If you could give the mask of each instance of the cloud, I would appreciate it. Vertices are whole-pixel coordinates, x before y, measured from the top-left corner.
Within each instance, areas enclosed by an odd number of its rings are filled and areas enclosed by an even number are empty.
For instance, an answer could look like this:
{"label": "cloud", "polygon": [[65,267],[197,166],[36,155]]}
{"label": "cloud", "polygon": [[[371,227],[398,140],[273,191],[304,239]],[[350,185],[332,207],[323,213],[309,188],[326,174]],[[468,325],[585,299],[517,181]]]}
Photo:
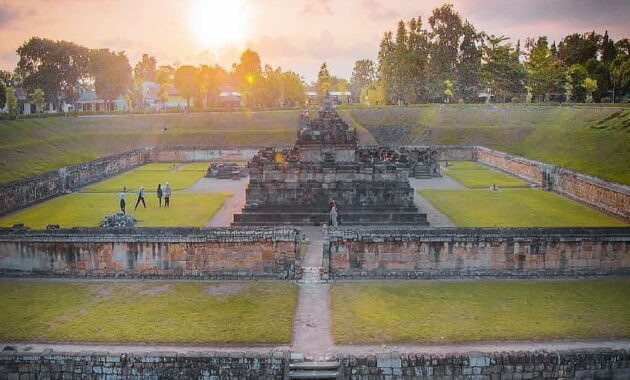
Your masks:
{"label": "cloud", "polygon": [[286,38],[281,36],[279,37],[273,37],[265,34],[258,42],[248,44],[250,48],[259,52],[261,56],[274,58],[279,57],[295,57],[304,54],[304,49],[298,47],[294,45]]}
{"label": "cloud", "polygon": [[307,3],[299,14],[303,15],[333,15],[332,9],[329,4],[331,0],[307,0]]}
{"label": "cloud", "polygon": [[399,13],[392,9],[386,7],[382,4],[375,0],[362,0],[361,5],[366,12],[369,17],[374,20],[388,20],[393,19],[400,16]]}

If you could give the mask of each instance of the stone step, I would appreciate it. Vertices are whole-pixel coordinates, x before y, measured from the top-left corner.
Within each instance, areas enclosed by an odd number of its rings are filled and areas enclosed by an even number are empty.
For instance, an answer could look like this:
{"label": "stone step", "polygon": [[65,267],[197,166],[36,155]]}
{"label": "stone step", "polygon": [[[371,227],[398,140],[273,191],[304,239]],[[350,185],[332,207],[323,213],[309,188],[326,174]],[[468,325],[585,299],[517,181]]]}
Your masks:
{"label": "stone step", "polygon": [[293,370],[337,370],[340,363],[337,361],[304,361],[300,362],[294,362],[290,363],[290,369]]}
{"label": "stone step", "polygon": [[335,370],[327,370],[315,371],[307,370],[305,371],[290,371],[288,375],[289,379],[336,379],[339,373]]}

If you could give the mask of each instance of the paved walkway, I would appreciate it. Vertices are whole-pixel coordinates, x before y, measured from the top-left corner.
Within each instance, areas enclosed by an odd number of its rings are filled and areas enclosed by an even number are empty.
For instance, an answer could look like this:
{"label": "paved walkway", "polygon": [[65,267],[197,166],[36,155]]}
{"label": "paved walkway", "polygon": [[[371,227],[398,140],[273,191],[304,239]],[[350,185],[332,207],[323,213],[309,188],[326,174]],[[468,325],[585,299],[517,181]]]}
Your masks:
{"label": "paved walkway", "polygon": [[455,225],[446,215],[441,212],[429,201],[421,195],[419,194],[417,190],[424,189],[460,189],[465,188],[463,185],[452,178],[447,176],[428,179],[419,179],[411,178],[409,179],[411,187],[414,189],[414,201],[422,213],[426,213],[430,226],[435,227],[455,227]]}
{"label": "paved walkway", "polygon": [[223,206],[206,225],[208,227],[229,227],[233,221],[233,214],[240,213],[246,202],[246,189],[250,180],[247,177],[239,180],[224,179],[208,178],[205,177],[200,179],[189,188],[184,191],[189,192],[230,192],[234,194],[226,201]]}
{"label": "paved walkway", "polygon": [[305,272],[304,278],[300,284],[298,303],[293,328],[293,340],[291,350],[303,353],[307,358],[316,359],[324,359],[334,354],[334,345],[331,331],[330,302],[330,284],[321,283],[321,273],[323,249],[323,233],[320,227],[307,227],[302,229],[308,240],[308,246],[303,260]]}

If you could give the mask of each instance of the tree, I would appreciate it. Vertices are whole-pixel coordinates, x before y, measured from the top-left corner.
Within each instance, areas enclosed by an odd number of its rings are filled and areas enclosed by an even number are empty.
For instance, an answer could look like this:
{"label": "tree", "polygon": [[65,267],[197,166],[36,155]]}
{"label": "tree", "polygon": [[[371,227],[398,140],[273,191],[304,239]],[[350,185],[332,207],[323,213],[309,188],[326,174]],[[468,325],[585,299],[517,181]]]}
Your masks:
{"label": "tree", "polygon": [[174,79],[175,71],[175,70],[172,66],[168,65],[162,65],[164,66],[159,66],[156,72],[156,82],[161,85],[166,84],[172,84]]}
{"label": "tree", "polygon": [[591,78],[588,77],[583,80],[582,86],[585,90],[586,96],[586,102],[588,103],[592,103],[593,101],[593,92],[597,91],[598,86],[597,85],[597,81]]}
{"label": "tree", "polygon": [[459,62],[457,74],[457,90],[460,97],[469,102],[475,99],[479,91],[479,84],[481,72],[483,53],[481,47],[483,37],[481,33],[477,33],[473,25],[466,21],[463,27],[463,36],[460,48]]}
{"label": "tree", "polygon": [[190,99],[198,93],[199,89],[199,70],[193,66],[188,65],[184,65],[179,67],[175,73],[174,82],[175,87],[179,90],[187,101],[187,108],[190,108]]}
{"label": "tree", "polygon": [[528,50],[528,59],[525,63],[527,84],[531,91],[532,96],[542,99],[548,100],[551,93],[558,90],[564,76],[563,70],[560,61],[554,57],[551,49],[549,49],[546,37],[539,37],[535,43],[533,39],[526,40],[526,47]]}
{"label": "tree", "polygon": [[283,95],[283,103],[286,104],[295,106],[304,103],[306,99],[304,83],[302,79],[298,74],[289,71],[282,73],[281,78],[281,83]]}
{"label": "tree", "polygon": [[331,88],[331,77],[327,67],[326,61],[321,66],[318,73],[316,85],[318,96],[321,98],[325,96],[329,92]]}
{"label": "tree", "polygon": [[617,54],[617,48],[616,48],[613,40],[609,38],[607,29],[603,37],[602,36],[600,51],[601,49],[601,61],[607,65],[609,65],[615,58]]}
{"label": "tree", "polygon": [[35,105],[36,107],[36,111],[40,113],[43,112],[43,108],[45,100],[45,95],[43,90],[38,88],[31,92],[29,96],[30,98],[31,103]]}
{"label": "tree", "polygon": [[567,77],[567,81],[571,84],[573,91],[573,100],[576,102],[584,102],[586,99],[586,93],[584,85],[585,80],[588,76],[588,72],[581,64],[575,64],[568,68]]}
{"label": "tree", "polygon": [[355,62],[350,82],[350,90],[354,96],[359,96],[362,88],[376,80],[376,69],[375,65],[373,61],[369,59],[363,59]]}
{"label": "tree", "polygon": [[626,95],[630,89],[630,55],[626,54],[620,54],[611,62],[610,69],[610,73],[612,85],[613,97],[613,102],[616,102],[617,94]]}
{"label": "tree", "polygon": [[432,41],[430,55],[430,72],[429,76],[430,80],[429,89],[435,97],[441,97],[441,89],[443,81],[447,79],[454,80],[457,72],[460,39],[463,33],[463,22],[460,16],[454,9],[452,4],[445,4],[438,8],[435,8],[428,20],[431,27],[431,32],[430,36]]}
{"label": "tree", "polygon": [[17,105],[18,105],[16,96],[13,87],[6,87],[5,90],[5,94],[7,109],[10,116],[16,117],[18,116],[17,109]]}
{"label": "tree", "polygon": [[600,102],[602,98],[608,95],[611,90],[611,84],[609,64],[604,63],[604,62],[597,59],[592,58],[587,61],[584,65],[589,75],[589,77],[597,82],[597,87],[593,94],[591,94],[594,101]]}
{"label": "tree", "polygon": [[380,82],[376,81],[369,84],[364,87],[361,92],[361,103],[371,106],[382,106],[387,104],[386,94],[384,86]]}
{"label": "tree", "polygon": [[394,45],[392,33],[388,30],[384,35],[381,41],[378,56],[378,79],[384,91],[386,97],[393,92],[392,87],[393,83],[392,79],[394,75],[393,71],[395,60],[394,53],[395,45]]}
{"label": "tree", "polygon": [[44,39],[34,36],[18,48],[16,53],[20,56],[15,73],[21,78],[23,86],[28,92],[40,87],[45,93],[46,101],[58,103],[57,93],[62,92],[68,102],[77,98],[79,83],[89,76],[88,65],[88,48],[69,42]]}
{"label": "tree", "polygon": [[201,104],[203,108],[207,108],[208,103],[217,104],[220,92],[220,86],[225,80],[227,73],[224,69],[217,65],[213,66],[202,65],[199,69],[199,94],[200,102],[195,104]]}
{"label": "tree", "polygon": [[132,70],[128,60],[124,52],[113,52],[108,49],[96,49],[89,52],[89,63],[90,71],[94,79],[94,84],[95,90],[98,96],[105,101],[106,109],[109,110],[111,102],[120,96],[126,95],[130,87],[132,80]]}
{"label": "tree", "polygon": [[1,81],[0,82],[0,109],[4,108],[6,103],[6,90],[7,86]]}
{"label": "tree", "polygon": [[233,75],[238,88],[245,100],[246,104],[251,105],[258,103],[258,99],[256,99],[256,94],[262,83],[259,83],[262,77],[261,62],[258,53],[250,49],[247,49],[241,54],[239,63],[234,66]]}
{"label": "tree", "polygon": [[156,65],[157,67],[157,62],[155,58],[147,54],[143,54],[142,59],[135,65],[134,70],[134,75],[135,79],[141,82],[148,81],[155,81],[157,73]]}
{"label": "tree", "polygon": [[486,63],[483,67],[482,71],[482,75],[484,83],[500,101],[506,101],[508,97],[519,96],[525,92],[524,85],[525,74],[524,69],[518,58],[519,53],[508,43],[502,43],[509,38],[502,36],[497,37],[493,35],[487,37],[487,44],[484,48],[484,59]]}
{"label": "tree", "polygon": [[581,34],[575,33],[567,36],[562,39],[558,45],[558,51],[559,57],[567,68],[575,64],[583,64],[591,58],[596,58],[600,43],[602,37],[594,32]]}
{"label": "tree", "polygon": [[448,103],[449,103],[450,99],[453,95],[453,85],[452,81],[447,79],[443,82],[444,86],[444,91],[443,91],[445,98],[445,102]]}
{"label": "tree", "polygon": [[157,95],[161,105],[163,109],[164,108],[166,103],[169,99],[169,95],[168,90],[169,84],[165,83],[163,83],[158,91]]}

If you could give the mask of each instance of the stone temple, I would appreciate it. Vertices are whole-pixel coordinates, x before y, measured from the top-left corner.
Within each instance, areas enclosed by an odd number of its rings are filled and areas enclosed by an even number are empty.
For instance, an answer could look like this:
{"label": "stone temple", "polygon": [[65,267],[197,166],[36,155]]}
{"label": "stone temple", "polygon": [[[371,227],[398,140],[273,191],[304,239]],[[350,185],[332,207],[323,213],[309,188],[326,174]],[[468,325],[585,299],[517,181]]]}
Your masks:
{"label": "stone temple", "polygon": [[329,219],[328,213],[333,197],[338,205],[340,223],[347,225],[407,225],[428,226],[426,215],[420,212],[414,202],[414,191],[409,182],[409,177],[428,178],[440,175],[437,152],[430,148],[405,148],[393,149],[369,146],[359,146],[356,130],[352,131],[335,110],[333,100],[325,97],[316,117],[311,119],[305,111],[300,115],[300,127],[295,145],[288,149],[264,148],[249,162],[250,182],[246,192],[246,204],[241,213],[234,216],[234,225],[316,225],[327,223]]}

